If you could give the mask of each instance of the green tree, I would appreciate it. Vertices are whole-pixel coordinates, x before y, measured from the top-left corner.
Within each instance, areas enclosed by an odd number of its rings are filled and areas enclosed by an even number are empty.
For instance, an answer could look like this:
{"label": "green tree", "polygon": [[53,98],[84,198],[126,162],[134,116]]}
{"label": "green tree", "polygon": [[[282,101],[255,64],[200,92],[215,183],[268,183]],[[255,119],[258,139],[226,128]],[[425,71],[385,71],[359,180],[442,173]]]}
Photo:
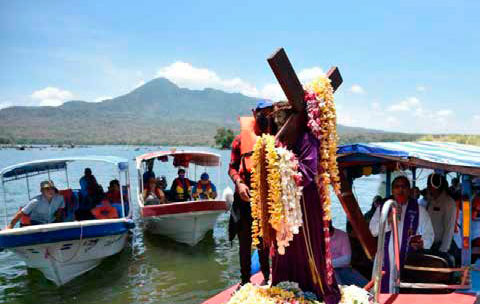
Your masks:
{"label": "green tree", "polygon": [[235,136],[232,130],[224,127],[220,128],[217,128],[217,131],[215,136],[214,137],[216,146],[222,149],[226,149],[230,148],[231,144],[233,141]]}

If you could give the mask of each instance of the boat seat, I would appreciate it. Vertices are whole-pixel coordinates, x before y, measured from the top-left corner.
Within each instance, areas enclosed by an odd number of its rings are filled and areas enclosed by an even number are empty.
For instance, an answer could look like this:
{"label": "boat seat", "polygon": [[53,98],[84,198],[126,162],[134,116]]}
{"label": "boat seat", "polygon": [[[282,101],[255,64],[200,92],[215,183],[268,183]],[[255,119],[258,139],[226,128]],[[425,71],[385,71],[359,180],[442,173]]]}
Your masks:
{"label": "boat seat", "polygon": [[65,211],[64,222],[74,221],[72,220],[76,219],[74,217],[75,212],[78,208],[78,198],[72,189],[62,189],[64,190],[59,190],[59,194],[63,196],[65,204],[65,206],[64,213]]}
{"label": "boat seat", "polygon": [[[448,293],[454,291],[454,289],[465,288],[469,286],[469,273],[468,268],[448,268],[448,262],[443,258],[432,254],[414,253],[408,256],[401,274],[400,293]],[[456,282],[454,277],[452,274],[456,272],[461,272],[461,282]]]}

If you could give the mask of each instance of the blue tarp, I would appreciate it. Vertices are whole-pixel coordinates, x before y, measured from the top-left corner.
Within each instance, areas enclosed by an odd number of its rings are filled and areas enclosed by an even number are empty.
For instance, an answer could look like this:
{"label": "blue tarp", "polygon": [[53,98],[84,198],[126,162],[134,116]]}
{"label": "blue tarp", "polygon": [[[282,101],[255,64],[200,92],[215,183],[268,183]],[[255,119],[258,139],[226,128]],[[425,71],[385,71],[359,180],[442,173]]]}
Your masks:
{"label": "blue tarp", "polygon": [[476,146],[453,143],[433,142],[384,142],[380,143],[373,143],[346,145],[340,146],[337,151],[338,156],[353,154],[361,154],[382,157],[382,156],[391,157],[402,159],[414,158],[434,163],[448,165],[480,168],[480,147]]}

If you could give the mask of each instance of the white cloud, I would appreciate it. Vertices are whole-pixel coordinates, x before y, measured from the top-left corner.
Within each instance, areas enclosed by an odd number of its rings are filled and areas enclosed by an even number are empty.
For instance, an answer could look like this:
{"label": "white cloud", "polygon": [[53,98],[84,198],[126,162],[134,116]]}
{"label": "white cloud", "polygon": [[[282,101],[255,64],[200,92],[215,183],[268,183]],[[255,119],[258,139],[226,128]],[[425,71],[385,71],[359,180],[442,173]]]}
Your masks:
{"label": "white cloud", "polygon": [[406,99],[397,104],[392,105],[387,109],[390,111],[395,111],[393,112],[402,111],[406,111],[415,110],[419,108],[420,106],[420,102],[418,98],[414,97],[410,97]]}
{"label": "white cloud", "polygon": [[114,97],[110,96],[102,96],[95,98],[94,102],[95,101],[96,102],[100,102],[106,100],[112,99]]}
{"label": "white cloud", "polygon": [[[212,88],[222,90],[228,92],[237,92],[248,96],[255,97],[265,98],[273,100],[285,100],[286,98],[278,83],[268,83],[261,87],[255,85],[238,77],[234,78],[222,78],[215,72],[206,68],[198,68],[189,63],[181,61],[177,61],[169,65],[159,69],[155,76],[158,77],[163,77],[168,79],[180,87],[191,89],[199,89]],[[298,74],[299,80],[303,83],[308,82],[319,76],[324,75],[323,70],[319,67],[312,67],[301,70]]]}
{"label": "white cloud", "polygon": [[4,101],[0,102],[0,109],[1,109],[13,106],[13,104],[11,102],[7,101]]}
{"label": "white cloud", "polygon": [[322,68],[318,67],[314,67],[310,68],[303,69],[298,73],[298,77],[301,83],[304,84],[305,84],[313,80],[318,77],[326,75],[325,74]]}
{"label": "white cloud", "polygon": [[353,116],[347,113],[341,112],[337,114],[337,123],[344,125],[351,126],[353,125],[358,122],[353,118]]}
{"label": "white cloud", "polygon": [[480,121],[480,115],[475,115],[474,114],[473,119],[476,120]]}
{"label": "white cloud", "polygon": [[371,105],[373,110],[379,111],[381,108],[380,103],[376,102],[373,102]]}
{"label": "white cloud", "polygon": [[435,113],[437,115],[435,116],[441,117],[445,117],[449,116],[453,114],[452,110],[440,110]]}
{"label": "white cloud", "polygon": [[258,96],[259,92],[255,86],[239,78],[223,79],[214,72],[205,68],[197,68],[188,63],[180,61],[177,61],[170,65],[162,68],[157,72],[156,77],[163,77],[168,79],[181,87],[192,89],[198,89],[213,88],[223,90],[227,92],[238,92],[250,96]]}
{"label": "white cloud", "polygon": [[64,90],[54,87],[47,87],[40,90],[35,91],[31,94],[31,98],[38,101],[40,106],[58,106],[62,104],[66,101],[73,98],[73,94],[68,90]]}
{"label": "white cloud", "polygon": [[350,92],[354,93],[355,94],[364,94],[367,92],[364,89],[364,88],[357,84],[355,84],[350,88]]}
{"label": "white cloud", "polygon": [[421,85],[418,85],[416,88],[417,91],[420,92],[424,92],[426,91],[426,87]]}

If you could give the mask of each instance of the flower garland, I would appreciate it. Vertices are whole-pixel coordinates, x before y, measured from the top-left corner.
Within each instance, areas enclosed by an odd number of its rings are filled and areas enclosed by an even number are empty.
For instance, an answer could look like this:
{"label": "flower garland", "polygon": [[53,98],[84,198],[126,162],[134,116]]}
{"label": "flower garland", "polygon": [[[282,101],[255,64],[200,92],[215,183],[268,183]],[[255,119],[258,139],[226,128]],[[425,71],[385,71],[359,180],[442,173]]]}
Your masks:
{"label": "flower garland", "polygon": [[[228,304],[247,304],[251,303],[270,304],[321,304],[325,302],[319,302],[314,293],[302,291],[296,282],[281,282],[275,286],[268,287],[260,286],[255,286],[250,283],[246,284],[240,289],[236,291],[227,303]],[[372,303],[373,298],[371,294],[359,287],[353,285],[349,286],[340,286],[341,295],[342,295],[340,304],[367,304]]]}
{"label": "flower garland", "polygon": [[[302,217],[300,201],[302,195],[301,176],[298,172],[298,162],[293,153],[283,148],[275,148],[275,138],[270,135],[264,135],[257,140],[254,149],[253,156],[254,166],[252,170],[251,188],[251,207],[253,220],[252,227],[252,245],[255,246],[259,244],[259,237],[263,238],[264,246],[268,248],[273,243],[273,233],[275,233],[275,239],[279,254],[285,254],[285,249],[293,238],[293,235],[298,233],[302,223]],[[267,166],[265,170],[262,166]]]}
{"label": "flower garland", "polygon": [[330,250],[329,222],[331,221],[331,203],[329,185],[333,186],[334,191],[338,196],[340,193],[340,183],[338,167],[336,159],[337,143],[338,138],[336,128],[336,112],[334,104],[333,89],[328,78],[324,76],[318,78],[306,86],[305,99],[307,105],[308,121],[308,126],[311,130],[313,134],[320,142],[318,154],[319,158],[318,165],[318,176],[316,181],[321,199],[324,201],[323,208],[324,213],[323,218],[323,228],[325,236],[326,252],[327,281],[330,285],[333,281],[333,268]]}
{"label": "flower garland", "polygon": [[299,234],[299,229],[303,224],[300,200],[301,200],[303,187],[301,186],[302,180],[302,176],[298,171],[298,161],[293,152],[281,147],[276,149],[278,156],[278,165],[281,178],[281,201],[284,213],[279,229],[277,229],[276,240],[279,254],[285,254],[285,249],[293,239],[294,234]]}

